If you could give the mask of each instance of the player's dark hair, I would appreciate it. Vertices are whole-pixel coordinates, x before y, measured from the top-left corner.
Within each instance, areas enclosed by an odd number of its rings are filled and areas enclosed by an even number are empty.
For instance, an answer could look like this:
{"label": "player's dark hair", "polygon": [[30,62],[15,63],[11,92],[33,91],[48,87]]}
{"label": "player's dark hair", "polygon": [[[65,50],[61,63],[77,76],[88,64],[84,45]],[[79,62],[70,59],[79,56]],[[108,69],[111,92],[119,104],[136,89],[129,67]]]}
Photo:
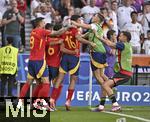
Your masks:
{"label": "player's dark hair", "polygon": [[112,35],[117,31],[114,30],[109,30],[107,33],[107,37],[110,41]]}
{"label": "player's dark hair", "polygon": [[97,14],[100,20],[100,22],[103,22],[105,18],[102,16],[104,15],[102,15],[99,13]]}
{"label": "player's dark hair", "polygon": [[34,21],[36,28],[38,26],[41,21],[43,21],[44,18],[43,17],[39,17],[34,20]]}
{"label": "player's dark hair", "polygon": [[12,44],[14,39],[12,38],[14,37],[7,37],[7,40],[8,44]]}
{"label": "player's dark hair", "polygon": [[132,17],[133,14],[139,15],[138,14],[136,11],[132,11],[134,12],[131,12],[130,16]]}
{"label": "player's dark hair", "polygon": [[78,15],[72,15],[70,19],[74,21],[76,21],[81,17]]}
{"label": "player's dark hair", "polygon": [[48,22],[45,26],[45,29],[52,29],[54,25],[49,23]]}
{"label": "player's dark hair", "polygon": [[131,33],[127,31],[122,31],[121,33],[125,36],[127,37],[127,41],[130,42],[131,38]]}
{"label": "player's dark hair", "polygon": [[57,31],[61,29],[62,28],[62,24],[60,23],[56,23],[53,28],[53,30]]}

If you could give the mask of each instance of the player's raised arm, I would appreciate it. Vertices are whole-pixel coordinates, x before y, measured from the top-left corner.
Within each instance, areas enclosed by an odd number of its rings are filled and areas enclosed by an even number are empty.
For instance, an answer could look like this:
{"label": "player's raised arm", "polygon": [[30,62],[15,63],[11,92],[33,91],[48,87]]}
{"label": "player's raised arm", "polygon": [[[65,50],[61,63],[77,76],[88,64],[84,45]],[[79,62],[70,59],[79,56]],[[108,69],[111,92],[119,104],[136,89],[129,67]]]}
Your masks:
{"label": "player's raised arm", "polygon": [[85,39],[81,37],[82,36],[78,34],[77,36],[76,34],[76,39],[82,43],[91,45],[93,47],[97,46],[96,45],[96,44]]}
{"label": "player's raised arm", "polygon": [[73,25],[68,25],[67,27],[63,27],[63,28],[57,31],[55,31],[53,30],[50,35],[51,37],[60,36],[61,35],[69,29],[75,26]]}
{"label": "player's raised arm", "polygon": [[81,35],[82,38],[88,38],[89,34],[89,32],[85,32],[87,33]]}
{"label": "player's raised arm", "polygon": [[50,46],[62,44],[63,40],[64,39],[61,39],[57,41],[56,40],[52,40],[49,44]]}
{"label": "player's raised arm", "polygon": [[107,45],[113,48],[116,48],[116,43],[113,42],[108,39],[101,39],[101,41],[105,43]]}
{"label": "player's raised arm", "polygon": [[91,25],[89,24],[82,23],[78,23],[72,20],[71,19],[71,23],[76,26],[79,27],[81,27],[87,29],[92,29]]}
{"label": "player's raised arm", "polygon": [[69,27],[65,27],[57,31],[52,31],[50,35],[52,37],[60,36],[62,34],[69,29],[67,28]]}

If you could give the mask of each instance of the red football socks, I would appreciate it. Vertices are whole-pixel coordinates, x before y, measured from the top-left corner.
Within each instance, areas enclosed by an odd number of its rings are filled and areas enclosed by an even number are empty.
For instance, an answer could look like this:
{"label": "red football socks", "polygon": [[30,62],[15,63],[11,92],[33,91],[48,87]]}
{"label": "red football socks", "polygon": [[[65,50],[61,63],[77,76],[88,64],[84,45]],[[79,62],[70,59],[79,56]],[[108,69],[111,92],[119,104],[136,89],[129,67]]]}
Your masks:
{"label": "red football socks", "polygon": [[22,88],[20,94],[20,98],[21,98],[25,97],[28,90],[30,86],[30,85],[31,84],[25,83]]}
{"label": "red football socks", "polygon": [[50,85],[49,83],[42,83],[42,87],[39,92],[38,96],[39,98],[41,97],[44,98],[42,97],[46,98],[49,97]]}
{"label": "red football socks", "polygon": [[33,91],[32,97],[38,97],[39,91],[41,90],[42,86],[42,84],[37,84],[39,85],[36,85]]}
{"label": "red football socks", "polygon": [[54,86],[51,94],[51,98],[55,100],[56,100],[59,92],[59,88],[56,88]]}
{"label": "red football socks", "polygon": [[63,86],[61,84],[58,89],[58,94],[57,92],[55,101],[57,101],[57,100],[59,97],[61,93],[62,89]]}
{"label": "red football socks", "polygon": [[68,89],[68,93],[67,100],[71,101],[74,91],[74,89]]}

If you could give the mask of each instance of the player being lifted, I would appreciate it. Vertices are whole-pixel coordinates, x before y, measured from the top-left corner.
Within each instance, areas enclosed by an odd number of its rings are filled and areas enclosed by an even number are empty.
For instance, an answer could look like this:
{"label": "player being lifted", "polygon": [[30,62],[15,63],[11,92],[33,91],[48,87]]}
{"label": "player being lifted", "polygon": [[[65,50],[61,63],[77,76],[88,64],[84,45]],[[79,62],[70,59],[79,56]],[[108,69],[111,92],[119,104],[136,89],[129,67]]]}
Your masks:
{"label": "player being lifted", "polygon": [[49,86],[48,72],[46,69],[45,52],[45,47],[47,42],[46,39],[47,36],[55,36],[60,35],[65,32],[68,28],[62,28],[61,30],[57,31],[49,31],[44,29],[45,25],[45,22],[42,20],[45,18],[40,18],[42,17],[36,19],[36,28],[32,30],[30,38],[30,49],[31,49],[29,58],[28,69],[27,81],[26,82],[23,86],[21,90],[20,95],[19,101],[17,107],[19,110],[22,106],[23,108],[23,101],[22,101],[26,94],[28,90],[30,85],[33,81],[37,79],[40,80],[41,83],[36,86],[33,92],[35,93],[33,94],[37,97],[47,98],[49,94],[50,84]]}
{"label": "player being lifted", "polygon": [[[103,40],[103,31],[101,27],[101,23],[102,24],[104,19],[102,15],[98,14],[95,14],[95,16],[93,16],[92,20],[92,24],[80,24],[73,21],[72,22],[74,25],[88,29],[88,32],[84,35],[85,37],[88,36],[89,40],[92,42],[96,43],[96,47],[91,49],[91,65],[93,73],[96,79],[101,86],[105,81],[109,80],[108,79],[107,77],[104,73],[104,69],[107,65],[106,60],[106,51],[104,46],[101,40]],[[106,94],[102,87],[102,91],[104,91],[104,93],[101,94]]]}
{"label": "player being lifted", "polygon": [[[61,63],[59,70],[59,73],[58,78],[54,87],[52,91],[52,96],[51,94],[50,102],[51,108],[55,108],[55,103],[56,97],[59,91],[59,89],[58,89],[60,85],[63,80],[66,73],[69,72],[70,76],[70,82],[68,90],[68,94],[67,99],[65,104],[66,108],[66,110],[70,110],[72,96],[73,96],[75,85],[79,71],[79,67],[80,63],[79,59],[80,53],[80,46],[79,42],[88,44],[94,47],[96,46],[95,43],[88,41],[82,38],[79,32],[78,28],[72,27],[74,28],[71,28],[62,35],[62,37],[64,40],[62,45],[61,46],[61,52],[63,53]],[[81,21],[80,16],[76,15],[72,15],[74,16],[71,16],[71,20],[73,20],[80,24]]]}

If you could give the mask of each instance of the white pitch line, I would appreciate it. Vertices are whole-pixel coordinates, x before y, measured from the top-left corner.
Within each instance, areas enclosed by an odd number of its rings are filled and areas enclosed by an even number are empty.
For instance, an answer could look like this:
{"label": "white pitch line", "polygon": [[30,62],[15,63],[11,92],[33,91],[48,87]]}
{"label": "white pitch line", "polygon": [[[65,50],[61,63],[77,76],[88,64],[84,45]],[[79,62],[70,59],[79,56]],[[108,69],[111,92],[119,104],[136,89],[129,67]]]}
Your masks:
{"label": "white pitch line", "polygon": [[134,119],[143,121],[144,122],[150,122],[150,120],[148,119],[143,118],[134,116],[133,115],[129,115],[125,114],[112,112],[104,111],[102,112],[105,113],[116,115],[122,116]]}
{"label": "white pitch line", "polygon": [[124,108],[121,110],[125,111],[123,110],[128,111],[133,111],[135,109],[131,108]]}

